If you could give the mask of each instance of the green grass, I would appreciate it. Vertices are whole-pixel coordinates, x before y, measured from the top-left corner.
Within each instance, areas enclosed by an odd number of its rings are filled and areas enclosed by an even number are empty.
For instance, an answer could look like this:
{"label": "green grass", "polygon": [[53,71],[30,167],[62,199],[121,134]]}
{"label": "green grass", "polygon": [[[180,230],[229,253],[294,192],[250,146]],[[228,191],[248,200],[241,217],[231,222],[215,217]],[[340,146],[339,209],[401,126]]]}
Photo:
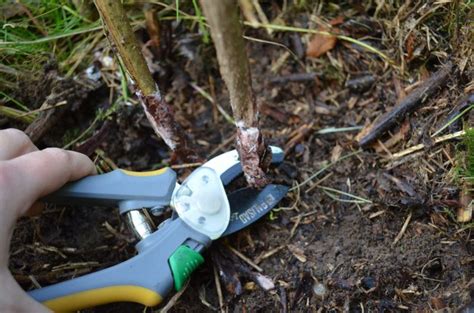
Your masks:
{"label": "green grass", "polygon": [[[98,36],[103,37],[102,26],[99,20],[91,21],[81,15],[69,0],[41,0],[36,2],[22,1],[23,9],[19,3],[10,3],[0,4],[0,62],[3,66],[0,70],[0,90],[10,90],[12,86],[11,81],[17,78],[11,72],[22,73],[40,71],[45,63],[53,57],[57,62],[61,73],[69,76],[91,63],[92,59],[92,50],[99,41]],[[161,19],[166,19],[168,14],[173,14],[175,19],[186,23],[188,27],[192,29],[198,27],[206,44],[210,39],[208,30],[205,24],[205,19],[196,0],[188,2],[177,0],[169,0],[161,2],[150,1],[167,9],[159,13]],[[127,16],[131,19],[132,25],[140,24],[142,26],[144,19],[140,6],[132,5]],[[185,13],[182,9],[192,13]]]}
{"label": "green grass", "polygon": [[203,37],[203,41],[206,45],[207,44],[210,42],[209,37],[209,33],[205,24],[205,19],[201,12],[200,8],[197,2],[197,0],[194,0],[192,1],[195,13],[195,14],[198,18],[199,29]]}
{"label": "green grass", "polygon": [[474,127],[469,127],[465,129],[465,134],[463,137],[463,141],[456,146],[456,165],[453,169],[453,172],[456,183],[464,190],[467,186],[467,190],[474,192]]}
{"label": "green grass", "polygon": [[92,50],[102,37],[100,21],[93,22],[81,16],[69,0],[42,0],[40,1],[4,1],[0,6],[0,87],[0,103],[7,105],[2,108],[0,114],[26,123],[30,123],[34,115],[25,116],[20,113],[28,111],[27,104],[23,105],[17,101],[13,95],[18,94],[18,83],[24,77],[37,77],[43,70],[44,65],[52,60],[57,62],[60,74],[64,76],[69,76],[91,64],[92,58]]}
{"label": "green grass", "polygon": [[[68,0],[43,0],[38,3],[24,2],[23,9],[15,9],[16,14],[4,15],[0,23],[0,62],[5,65],[21,72],[29,72],[41,69],[42,65],[53,56],[60,66],[60,70],[66,71],[75,64],[67,61],[77,52],[78,47],[83,47],[92,41],[96,37],[90,36],[90,32],[100,30],[101,26],[98,21],[92,22],[82,17],[80,13],[76,11]],[[2,10],[12,10],[17,4],[7,3],[2,6]]]}
{"label": "green grass", "polygon": [[[19,103],[14,95],[18,93],[18,81],[24,81],[23,77],[35,77],[43,71],[44,65],[53,60],[58,64],[59,76],[73,76],[80,72],[93,62],[93,51],[105,38],[100,20],[91,20],[83,16],[70,0],[39,0],[37,1],[4,1],[0,3],[0,104],[4,105],[0,111],[1,115],[27,123],[31,122],[32,116],[23,116],[24,112],[29,112],[28,104]],[[162,6],[159,15],[162,21],[172,16],[192,32],[199,29],[205,43],[209,42],[210,36],[197,0],[190,1],[166,0],[162,2],[156,1],[155,5]],[[143,7],[138,4],[131,4],[126,2],[128,16],[133,27],[144,27]],[[123,98],[127,101],[129,94],[125,72],[121,64],[120,70],[122,75],[120,90]]]}
{"label": "green grass", "polygon": [[463,178],[469,182],[474,189],[474,128],[470,128],[466,130],[466,133],[464,137],[464,143],[466,147],[466,154],[465,158],[464,167],[462,171]]}

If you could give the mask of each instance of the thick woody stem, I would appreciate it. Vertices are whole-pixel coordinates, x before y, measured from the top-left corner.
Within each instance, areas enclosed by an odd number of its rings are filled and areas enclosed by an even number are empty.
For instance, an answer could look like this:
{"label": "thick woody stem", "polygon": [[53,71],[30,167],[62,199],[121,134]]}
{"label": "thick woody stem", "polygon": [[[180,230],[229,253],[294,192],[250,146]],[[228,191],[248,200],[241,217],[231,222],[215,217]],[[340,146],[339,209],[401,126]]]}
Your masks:
{"label": "thick woody stem", "polygon": [[180,128],[175,119],[172,107],[161,97],[161,93],[152,76],[141,52],[140,47],[126,15],[124,9],[120,0],[93,0],[106,27],[107,33],[109,40],[120,56],[128,73],[137,87],[137,94],[148,118],[154,130],[176,154],[177,158],[185,162],[194,160],[195,158],[191,150],[187,147],[186,138]]}
{"label": "thick woody stem", "polygon": [[221,74],[229,91],[230,101],[237,129],[237,145],[243,169],[248,183],[255,187],[263,187],[268,181],[264,172],[271,158],[271,152],[265,144],[263,137],[258,127],[258,112],[256,100],[252,89],[249,65],[239,19],[237,2],[233,0],[200,0],[203,10],[210,26],[211,34],[215,46]]}

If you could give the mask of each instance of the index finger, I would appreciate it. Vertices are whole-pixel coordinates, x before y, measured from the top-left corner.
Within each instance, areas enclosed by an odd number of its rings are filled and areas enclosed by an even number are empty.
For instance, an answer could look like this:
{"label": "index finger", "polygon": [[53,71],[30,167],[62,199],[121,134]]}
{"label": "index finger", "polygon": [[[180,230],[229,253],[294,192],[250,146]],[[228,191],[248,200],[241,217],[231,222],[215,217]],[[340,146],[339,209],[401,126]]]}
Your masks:
{"label": "index finger", "polygon": [[0,130],[0,160],[9,160],[27,153],[39,150],[37,148],[26,134],[18,129],[11,128],[9,129]]}
{"label": "index finger", "polygon": [[40,151],[29,153],[8,161],[6,161],[12,169],[15,176],[11,179],[14,184],[13,190],[21,190],[21,195],[22,201],[20,210],[25,210],[19,214],[23,215],[30,206],[38,199],[57,190],[68,182],[80,179],[85,176],[91,175],[96,173],[95,167],[92,161],[86,156],[77,152],[64,150],[57,148],[48,148]]}

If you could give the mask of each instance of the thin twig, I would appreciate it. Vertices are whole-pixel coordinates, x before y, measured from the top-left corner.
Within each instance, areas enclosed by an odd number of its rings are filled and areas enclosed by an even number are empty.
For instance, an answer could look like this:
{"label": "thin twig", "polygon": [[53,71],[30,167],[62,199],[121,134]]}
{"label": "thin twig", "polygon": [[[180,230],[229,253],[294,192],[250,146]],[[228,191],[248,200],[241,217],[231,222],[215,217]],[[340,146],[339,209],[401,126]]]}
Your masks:
{"label": "thin twig", "polygon": [[402,119],[406,118],[407,114],[418,108],[421,103],[425,102],[427,98],[434,94],[446,81],[449,78],[453,68],[452,62],[448,62],[441,67],[438,71],[432,74],[429,78],[424,81],[414,90],[402,100],[391,110],[385,114],[379,119],[376,122],[370,129],[370,131],[359,140],[359,146],[363,147],[367,147],[378,139]]}
{"label": "thin twig", "polygon": [[195,83],[191,81],[190,86],[193,88],[202,96],[206,99],[212,104],[216,105],[216,107],[218,110],[222,115],[227,122],[233,125],[235,124],[235,123],[234,119],[230,116],[220,104],[216,103],[215,102],[211,95],[208,93],[202,88]]}
{"label": "thin twig", "polygon": [[[333,199],[337,201],[353,203],[363,203],[370,204],[373,202],[372,201],[352,194],[336,189],[329,187],[321,186],[317,187],[321,189]],[[336,193],[355,199],[353,200],[349,200],[338,198],[332,194],[330,193]]]}
{"label": "thin twig", "polygon": [[38,109],[29,111],[21,114],[20,117],[28,116],[31,115],[35,115],[38,113],[48,110],[53,109],[58,107],[63,106],[67,104],[67,100],[63,100],[53,105],[47,105],[43,107],[43,105],[39,108]]}
{"label": "thin twig", "polygon": [[233,142],[234,142],[235,138],[235,134],[231,134],[233,135],[231,136],[222,142],[222,143],[209,153],[209,157],[211,157],[215,155],[216,153],[220,151],[227,146]]}
{"label": "thin twig", "polygon": [[394,240],[392,244],[392,247],[396,245],[396,244],[402,237],[405,232],[410,221],[412,216],[412,212],[410,212],[405,221],[400,231]]}
{"label": "thin twig", "polygon": [[326,134],[342,132],[348,132],[353,131],[360,130],[364,127],[360,126],[355,126],[351,127],[341,127],[343,128],[330,127],[318,130],[316,133],[319,134]]}
{"label": "thin twig", "polygon": [[230,245],[226,245],[229,250],[230,250],[236,255],[252,267],[259,272],[263,272],[263,269],[256,264],[251,260],[240,252],[231,246]]}
{"label": "thin twig", "polygon": [[[402,151],[396,153],[392,155],[391,160],[395,159],[408,155],[417,151],[421,150],[426,147],[424,144],[420,144],[413,146]],[[452,139],[460,137],[465,135],[465,132],[466,131],[462,130],[457,132],[441,136],[434,138],[433,143],[436,144]]]}
{"label": "thin twig", "polygon": [[305,192],[306,194],[308,193],[319,186],[320,186],[321,183],[330,177],[334,174],[334,172],[330,172],[325,176],[309,187]]}
{"label": "thin twig", "polygon": [[184,292],[185,292],[189,284],[190,280],[188,280],[183,288],[174,295],[173,296],[165,306],[161,309],[160,313],[165,313],[169,311],[176,303]]}
{"label": "thin twig", "polygon": [[259,256],[255,259],[255,263],[258,264],[262,262],[265,259],[275,254],[286,247],[288,245],[284,244],[280,246],[264,253]]}
{"label": "thin twig", "polygon": [[315,178],[320,174],[328,169],[337,163],[353,156],[358,154],[362,152],[362,150],[357,150],[341,157],[339,159],[324,166],[315,173],[296,186],[292,187],[289,191],[291,191],[302,186],[303,186],[311,181]]}
{"label": "thin twig", "polygon": [[96,117],[92,122],[87,129],[83,131],[80,135],[64,146],[63,149],[68,149],[83,138],[95,127],[96,123],[100,120],[100,116],[96,116]]}
{"label": "thin twig", "polygon": [[306,33],[317,34],[327,36],[334,36],[341,40],[347,41],[357,45],[369,51],[378,55],[383,59],[390,63],[392,66],[396,63],[385,54],[379,50],[359,40],[346,36],[338,34],[333,34],[329,32],[310,29],[301,28],[289,26],[272,24],[264,24],[262,23],[252,24],[248,22],[244,22],[244,24],[249,26],[256,27],[261,27],[267,29],[271,29],[279,31],[284,31]]}
{"label": "thin twig", "polygon": [[224,307],[224,300],[221,285],[218,273],[217,267],[214,265],[213,264],[214,279],[216,287],[218,297],[219,305],[219,309],[221,313],[223,313],[225,312]]}
{"label": "thin twig", "polygon": [[433,134],[431,137],[435,137],[452,124],[457,120],[462,117],[465,113],[469,112],[470,110],[474,108],[474,104],[472,104],[469,106],[451,119]]}
{"label": "thin twig", "polygon": [[372,219],[381,215],[385,213],[387,211],[385,210],[381,210],[379,211],[378,211],[369,215],[369,219]]}

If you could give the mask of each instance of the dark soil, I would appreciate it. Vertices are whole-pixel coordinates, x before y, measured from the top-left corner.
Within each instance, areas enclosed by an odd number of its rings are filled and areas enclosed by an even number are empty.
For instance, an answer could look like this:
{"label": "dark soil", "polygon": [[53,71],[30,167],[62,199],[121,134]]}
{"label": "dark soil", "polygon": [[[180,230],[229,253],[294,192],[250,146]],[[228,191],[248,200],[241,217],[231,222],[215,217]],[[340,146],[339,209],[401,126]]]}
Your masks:
{"label": "dark soil", "polygon": [[[229,239],[222,239],[253,260],[276,248],[281,249],[259,263],[265,275],[273,279],[277,289],[267,292],[247,283],[244,293],[238,296],[224,290],[225,305],[229,312],[320,312],[324,311],[377,312],[426,312],[441,308],[460,309],[474,300],[472,226],[456,223],[456,210],[459,205],[459,187],[453,176],[457,151],[463,147],[456,141],[437,146],[430,145],[429,136],[437,129],[459,98],[463,96],[472,73],[456,69],[445,84],[419,109],[405,118],[410,130],[389,151],[394,153],[423,142],[429,148],[392,162],[384,151],[376,152],[371,148],[343,160],[330,167],[311,182],[290,192],[280,205],[286,209],[273,213],[274,219],[266,218]],[[291,55],[275,74],[271,69],[286,50],[278,46],[249,41],[254,86],[259,102],[271,108],[261,118],[264,133],[270,143],[284,147],[288,151],[284,164],[276,170],[277,180],[290,185],[304,180],[327,164],[358,149],[354,131],[318,135],[317,130],[332,127],[363,126],[388,110],[402,97],[400,90],[426,78],[448,60],[446,56],[436,57],[424,49],[421,56],[409,63],[403,74],[358,46],[339,42],[331,52],[331,59],[296,59]],[[76,208],[48,207],[40,218],[20,220],[14,235],[10,267],[14,275],[25,289],[33,288],[29,274],[43,286],[115,264],[134,255],[133,238],[115,209],[83,207]],[[234,127],[213,111],[213,106],[190,87],[189,82],[194,81],[208,90],[210,76],[214,79],[217,101],[230,113],[230,108],[211,47],[202,44],[199,39],[191,45],[196,58],[192,63],[183,56],[169,55],[170,60],[161,64],[170,79],[162,86],[177,109],[179,121],[203,158],[212,157],[208,154],[219,147],[216,154],[231,149]],[[110,118],[103,135],[94,145],[121,168],[142,170],[158,167],[170,157],[164,143],[155,136],[139,106],[123,106]],[[175,312],[207,312],[219,307],[210,252],[205,263],[194,275],[188,288],[171,310]],[[63,144],[65,129],[85,129],[90,124],[99,103],[106,103],[109,95],[105,85],[89,96],[78,111],[63,118],[37,143],[41,146]],[[370,44],[395,54],[389,42],[382,42],[382,34],[387,31],[380,21],[372,19],[362,9],[346,19],[346,31],[357,37],[372,34]],[[295,33],[276,33],[272,39],[262,30],[250,30],[246,35],[280,42],[295,50]],[[313,81],[270,84],[272,78],[306,71],[319,73]],[[144,312],[143,306],[131,304],[112,304],[86,312]],[[363,88],[348,88],[344,83],[355,77],[371,77]],[[311,130],[291,145],[292,132],[307,124]],[[307,25],[307,16],[296,12],[286,23]],[[463,56],[454,55],[446,42],[440,40],[439,48],[457,61]],[[408,226],[398,242],[394,241],[409,216]],[[348,193],[371,201],[356,204]],[[384,142],[400,130],[398,126],[380,140]],[[319,186],[336,189],[347,194],[330,192]],[[183,30],[175,30],[178,38],[187,36]],[[450,129],[459,131],[460,123]],[[56,267],[68,263],[70,268]],[[178,170],[182,178],[186,171]]]}

